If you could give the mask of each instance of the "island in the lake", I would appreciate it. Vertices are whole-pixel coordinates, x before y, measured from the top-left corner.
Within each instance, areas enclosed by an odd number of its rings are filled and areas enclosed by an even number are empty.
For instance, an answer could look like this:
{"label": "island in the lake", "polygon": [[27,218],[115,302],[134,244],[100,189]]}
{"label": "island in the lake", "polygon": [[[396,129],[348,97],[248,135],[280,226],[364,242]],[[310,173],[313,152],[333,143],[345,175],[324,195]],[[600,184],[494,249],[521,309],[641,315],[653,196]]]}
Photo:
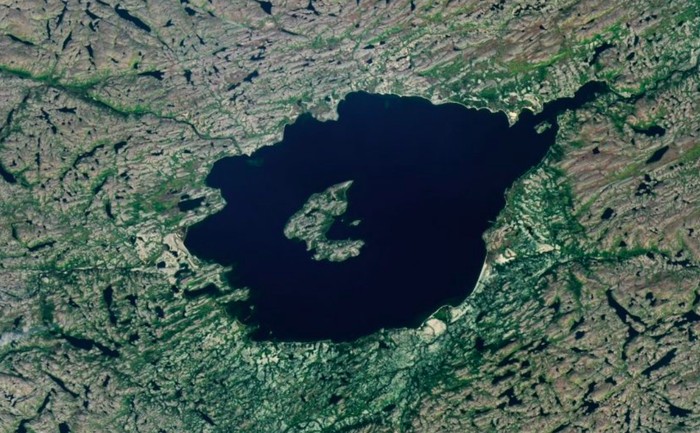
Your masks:
{"label": "island in the lake", "polygon": [[[341,262],[360,254],[360,250],[364,244],[363,240],[343,239],[329,239],[327,235],[328,231],[338,218],[346,212],[348,204],[347,193],[353,181],[351,180],[330,186],[322,192],[312,194],[301,209],[292,216],[284,227],[284,234],[288,239],[301,241],[305,243],[307,251],[314,251],[313,260],[328,260],[334,262]],[[361,222],[356,220],[348,224],[355,226]]]}

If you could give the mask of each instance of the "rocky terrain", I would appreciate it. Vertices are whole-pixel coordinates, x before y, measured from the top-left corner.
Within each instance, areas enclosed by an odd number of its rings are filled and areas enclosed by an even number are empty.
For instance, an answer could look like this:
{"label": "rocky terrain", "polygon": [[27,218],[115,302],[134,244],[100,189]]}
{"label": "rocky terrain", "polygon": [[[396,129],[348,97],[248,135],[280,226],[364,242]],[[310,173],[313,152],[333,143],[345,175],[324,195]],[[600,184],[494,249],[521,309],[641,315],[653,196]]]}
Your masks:
{"label": "rocky terrain", "polygon": [[[0,432],[472,432],[494,431],[583,432],[692,432],[700,430],[700,353],[696,343],[700,329],[700,119],[697,114],[700,97],[700,5],[696,2],[640,0],[350,1],[96,0],[0,1],[0,330]],[[231,311],[248,293],[223,282],[224,268],[196,260],[181,243],[186,228],[225,205],[218,192],[203,185],[213,161],[279,142],[285,126],[305,111],[320,119],[333,119],[338,101],[354,90],[422,96],[436,103],[449,101],[506,112],[513,122],[524,107],[534,111],[594,80],[606,82],[611,90],[578,110],[560,116],[558,140],[545,159],[507,191],[507,205],[485,238],[489,255],[478,287],[462,304],[440,309],[419,329],[386,330],[347,344],[250,342],[246,325],[232,318]]]}

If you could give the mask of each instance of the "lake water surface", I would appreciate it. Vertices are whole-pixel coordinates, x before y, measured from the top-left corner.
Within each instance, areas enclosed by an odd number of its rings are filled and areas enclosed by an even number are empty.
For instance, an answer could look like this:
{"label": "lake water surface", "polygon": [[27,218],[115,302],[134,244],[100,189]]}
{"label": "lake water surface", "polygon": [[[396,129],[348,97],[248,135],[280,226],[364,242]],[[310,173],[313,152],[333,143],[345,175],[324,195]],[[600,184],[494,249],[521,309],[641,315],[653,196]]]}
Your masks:
{"label": "lake water surface", "polygon": [[[186,246],[198,257],[234,267],[229,277],[233,286],[251,288],[250,304],[230,309],[255,328],[254,339],[303,341],[323,339],[350,340],[384,328],[415,326],[442,305],[461,302],[475,286],[486,254],[482,236],[504,205],[504,192],[514,181],[541,160],[556,137],[556,114],[592,98],[605,87],[595,83],[586,85],[574,96],[547,105],[537,117],[525,111],[517,124],[509,128],[505,114],[465,108],[456,104],[434,105],[424,99],[352,93],[338,106],[339,121],[319,122],[305,114],[285,129],[283,141],[246,156],[225,158],[215,164],[207,180],[209,186],[220,188],[228,206],[188,230]],[[314,259],[303,243],[287,239],[283,231],[290,217],[302,207],[310,195],[347,180],[354,181],[348,192],[348,212],[329,229],[329,239],[362,239],[365,243],[359,255],[339,263]],[[534,127],[545,119],[553,123],[553,127],[538,135]]]}

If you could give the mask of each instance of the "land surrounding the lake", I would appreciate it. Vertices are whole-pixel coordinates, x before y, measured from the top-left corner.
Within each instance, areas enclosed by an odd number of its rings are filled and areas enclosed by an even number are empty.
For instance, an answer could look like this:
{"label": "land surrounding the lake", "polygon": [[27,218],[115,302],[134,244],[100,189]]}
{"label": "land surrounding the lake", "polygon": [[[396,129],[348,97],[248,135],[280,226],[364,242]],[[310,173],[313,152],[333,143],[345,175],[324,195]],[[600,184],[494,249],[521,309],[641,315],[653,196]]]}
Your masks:
{"label": "land surrounding the lake", "polygon": [[[0,283],[0,432],[242,431],[259,432],[686,431],[699,431],[700,219],[699,70],[700,20],[697,2],[623,1],[532,1],[226,2],[217,0],[90,2],[5,1],[0,13]],[[540,109],[546,102],[569,96],[591,79],[606,82],[612,90],[583,107],[560,116],[557,142],[545,159],[510,188],[505,208],[485,237],[489,256],[479,286],[463,304],[438,310],[421,328],[382,331],[349,344],[250,342],[247,325],[227,315],[248,293],[223,282],[224,268],[194,259],[181,242],[186,228],[225,206],[217,191],[203,185],[212,162],[278,142],[284,127],[305,111],[330,120],[340,99],[353,90],[410,95],[505,111],[513,122],[522,108]]]}

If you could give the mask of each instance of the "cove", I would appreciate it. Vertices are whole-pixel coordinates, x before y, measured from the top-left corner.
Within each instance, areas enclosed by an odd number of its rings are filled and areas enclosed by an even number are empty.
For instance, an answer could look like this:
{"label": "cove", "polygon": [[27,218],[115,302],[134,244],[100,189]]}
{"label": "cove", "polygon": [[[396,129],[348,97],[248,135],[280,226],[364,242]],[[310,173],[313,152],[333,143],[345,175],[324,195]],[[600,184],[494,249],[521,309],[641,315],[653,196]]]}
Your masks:
{"label": "cove", "polygon": [[[540,161],[556,138],[556,114],[575,108],[608,89],[603,83],[593,82],[582,87],[572,98],[564,98],[547,104],[539,115],[525,110],[514,125],[509,126],[505,115],[451,104],[434,105],[425,99],[363,93],[350,93],[338,107],[338,121],[320,122],[305,114],[285,128],[283,141],[246,156],[227,157],[215,163],[206,181],[209,186],[220,189],[227,203],[224,209],[189,228],[184,244],[197,257],[233,267],[228,277],[232,287],[250,287],[250,300],[230,306],[229,312],[251,326],[253,340],[312,341],[323,339],[347,341],[387,328],[417,326],[441,305],[461,303],[476,283],[486,254],[482,236],[504,205],[504,192],[515,180]],[[552,127],[538,133],[535,127],[547,120]],[[308,242],[307,230],[321,237]]]}

